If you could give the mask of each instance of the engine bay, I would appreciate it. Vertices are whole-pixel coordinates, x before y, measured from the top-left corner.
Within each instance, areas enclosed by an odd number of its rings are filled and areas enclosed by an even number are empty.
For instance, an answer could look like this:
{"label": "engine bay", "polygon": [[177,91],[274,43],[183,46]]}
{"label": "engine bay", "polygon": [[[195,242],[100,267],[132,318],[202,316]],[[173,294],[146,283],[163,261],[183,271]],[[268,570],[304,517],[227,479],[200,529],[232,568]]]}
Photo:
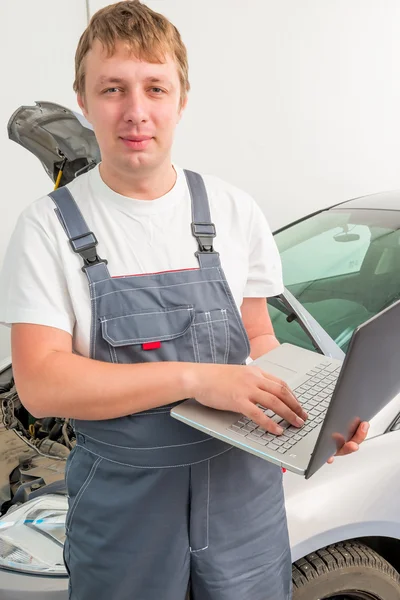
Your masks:
{"label": "engine bay", "polygon": [[0,516],[6,513],[11,506],[20,504],[44,493],[53,493],[66,494],[64,476],[66,460],[76,442],[73,430],[67,419],[52,417],[37,419],[28,413],[20,401],[16,390],[11,365],[0,374]]}

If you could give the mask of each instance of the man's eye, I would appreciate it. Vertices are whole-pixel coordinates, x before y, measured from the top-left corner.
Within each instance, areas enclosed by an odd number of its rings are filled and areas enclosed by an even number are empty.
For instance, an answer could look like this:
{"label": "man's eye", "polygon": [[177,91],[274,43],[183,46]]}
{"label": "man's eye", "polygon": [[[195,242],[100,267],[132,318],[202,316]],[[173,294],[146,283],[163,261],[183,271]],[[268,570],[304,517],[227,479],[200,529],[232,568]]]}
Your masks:
{"label": "man's eye", "polygon": [[160,88],[156,87],[150,88],[152,89],[150,90],[154,92],[158,95],[164,93],[164,90]]}
{"label": "man's eye", "polygon": [[113,87],[115,88],[110,88],[106,90],[105,89],[105,93],[108,93],[106,94],[111,93],[117,91],[119,91],[119,88]]}

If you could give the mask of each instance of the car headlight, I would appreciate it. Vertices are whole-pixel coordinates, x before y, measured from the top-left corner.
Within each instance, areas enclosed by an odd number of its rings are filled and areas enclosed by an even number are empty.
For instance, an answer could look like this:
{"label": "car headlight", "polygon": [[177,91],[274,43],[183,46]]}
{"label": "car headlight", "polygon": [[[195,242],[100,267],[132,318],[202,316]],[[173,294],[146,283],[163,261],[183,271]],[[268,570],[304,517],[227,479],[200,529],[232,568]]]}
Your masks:
{"label": "car headlight", "polygon": [[13,570],[45,575],[67,575],[63,560],[63,547],[65,539],[65,521],[68,505],[66,496],[57,495],[45,495],[17,507],[12,507],[0,520],[0,568],[5,568]]}

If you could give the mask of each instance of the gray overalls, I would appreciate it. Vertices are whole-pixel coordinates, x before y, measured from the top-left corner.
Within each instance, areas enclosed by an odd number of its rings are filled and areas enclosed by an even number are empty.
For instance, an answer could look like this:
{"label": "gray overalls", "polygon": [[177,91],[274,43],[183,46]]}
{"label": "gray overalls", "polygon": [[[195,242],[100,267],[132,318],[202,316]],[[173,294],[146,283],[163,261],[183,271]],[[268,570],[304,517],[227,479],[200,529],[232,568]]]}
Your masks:
{"label": "gray overalls", "polygon": [[[70,577],[69,599],[74,600],[184,600],[190,581],[191,599],[197,600],[288,600],[291,596],[291,565],[280,468],[208,436],[172,418],[169,405],[119,418],[100,421],[74,420],[77,443],[67,462],[66,480],[69,497],[64,558]],[[177,361],[243,364],[250,351],[248,338],[220,264],[219,255],[213,250],[214,226],[211,222],[207,195],[202,178],[197,174],[185,171],[192,202],[192,231],[197,240],[199,268],[193,269],[113,278],[108,271],[105,260],[97,256],[95,237],[86,224],[68,189],[63,187],[50,194],[57,206],[56,212],[74,250],[83,257],[83,270],[89,281],[92,312],[90,358],[115,363],[136,363],[148,361]]]}

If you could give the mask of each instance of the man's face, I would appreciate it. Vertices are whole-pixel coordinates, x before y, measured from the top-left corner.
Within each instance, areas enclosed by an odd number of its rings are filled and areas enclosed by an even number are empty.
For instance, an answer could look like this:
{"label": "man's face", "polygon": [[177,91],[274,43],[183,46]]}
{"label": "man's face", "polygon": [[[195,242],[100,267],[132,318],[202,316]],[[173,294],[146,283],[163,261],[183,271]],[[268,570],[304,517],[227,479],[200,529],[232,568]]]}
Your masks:
{"label": "man's face", "polygon": [[180,82],[176,64],[170,56],[165,57],[166,62],[162,64],[140,61],[133,56],[121,42],[117,44],[113,55],[108,57],[100,42],[96,40],[85,58],[85,94],[83,98],[78,96],[78,102],[85,116],[92,125],[100,148],[103,164],[117,172],[129,174],[138,173],[149,174],[170,158],[175,128],[185,107],[180,105]]}

